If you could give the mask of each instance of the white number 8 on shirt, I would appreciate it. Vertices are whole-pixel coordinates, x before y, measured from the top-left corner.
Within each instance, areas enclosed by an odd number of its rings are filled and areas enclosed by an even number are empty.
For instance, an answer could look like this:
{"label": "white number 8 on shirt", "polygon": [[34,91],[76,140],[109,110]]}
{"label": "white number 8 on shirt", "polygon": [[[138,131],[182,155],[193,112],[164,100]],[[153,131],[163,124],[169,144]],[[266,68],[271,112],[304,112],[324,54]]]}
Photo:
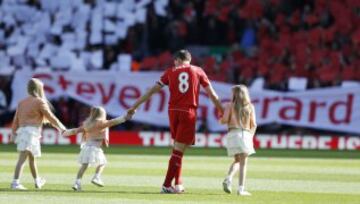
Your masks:
{"label": "white number 8 on shirt", "polygon": [[179,90],[181,93],[185,93],[189,88],[189,81],[188,83],[189,76],[187,72],[181,72],[178,77],[180,83],[179,84]]}

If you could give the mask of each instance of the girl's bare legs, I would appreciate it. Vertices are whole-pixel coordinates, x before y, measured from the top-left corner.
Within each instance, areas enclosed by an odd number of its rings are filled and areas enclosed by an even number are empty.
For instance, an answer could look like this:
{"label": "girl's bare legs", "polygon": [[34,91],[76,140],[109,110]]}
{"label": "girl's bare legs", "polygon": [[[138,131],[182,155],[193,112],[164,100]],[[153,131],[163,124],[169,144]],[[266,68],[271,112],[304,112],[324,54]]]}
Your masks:
{"label": "girl's bare legs", "polygon": [[104,185],[104,184],[100,177],[105,167],[105,164],[101,164],[103,165],[98,165],[96,168],[95,174],[92,180],[92,183],[98,186],[103,187]]}
{"label": "girl's bare legs", "polygon": [[38,171],[35,158],[34,157],[31,153],[28,154],[29,158],[29,165],[31,173],[34,179],[37,179],[38,177]]}
{"label": "girl's bare legs", "polygon": [[25,162],[29,154],[29,152],[27,151],[21,151],[19,154],[18,160],[16,166],[15,166],[13,182],[11,184],[11,188],[14,189],[20,189],[22,190],[27,189],[21,185],[20,182],[20,178],[23,171],[24,165]]}
{"label": "girl's bare legs", "polygon": [[39,177],[38,172],[36,161],[36,160],[32,154],[31,152],[28,153],[29,159],[29,164],[30,170],[35,182],[35,187],[39,189],[43,188],[42,187],[46,182],[46,180]]}
{"label": "girl's bare legs", "polygon": [[77,174],[77,178],[75,179],[80,180],[81,180],[82,177],[88,167],[88,164],[82,164],[82,165],[79,170]]}
{"label": "girl's bare legs", "polygon": [[239,192],[237,192],[241,195],[243,194],[250,195],[250,193],[249,193],[244,190],[245,188],[246,171],[247,169],[247,159],[248,155],[243,153],[241,155],[240,153],[239,160],[240,165],[239,172]]}
{"label": "girl's bare legs", "polygon": [[24,164],[29,154],[29,152],[27,151],[21,151],[19,155],[17,164],[15,168],[14,176],[14,180],[19,180],[19,179],[21,175],[23,170]]}
{"label": "girl's bare legs", "polygon": [[75,183],[72,188],[73,190],[77,191],[81,191],[81,179],[83,175],[88,167],[88,165],[86,162],[84,165],[83,163],[78,171]]}
{"label": "girl's bare legs", "polygon": [[93,177],[98,177],[99,178],[103,171],[105,167],[105,166],[103,163],[102,165],[98,165],[95,172],[95,176]]}
{"label": "girl's bare legs", "polygon": [[234,162],[230,165],[227,176],[223,182],[223,190],[227,193],[231,193],[231,186],[233,177],[238,170],[239,170],[240,162],[240,154],[236,154],[234,157]]}
{"label": "girl's bare legs", "polygon": [[231,164],[229,169],[228,172],[226,179],[228,179],[231,183],[232,181],[232,180],[235,174],[239,169],[239,163],[236,158],[236,156],[234,156],[234,162]]}

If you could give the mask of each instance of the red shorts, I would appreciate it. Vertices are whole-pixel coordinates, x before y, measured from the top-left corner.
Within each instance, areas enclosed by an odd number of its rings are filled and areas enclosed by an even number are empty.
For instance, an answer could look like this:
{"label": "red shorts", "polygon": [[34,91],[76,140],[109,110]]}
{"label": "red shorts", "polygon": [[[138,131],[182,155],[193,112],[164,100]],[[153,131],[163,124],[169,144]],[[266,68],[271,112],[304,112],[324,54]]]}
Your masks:
{"label": "red shorts", "polygon": [[196,121],[196,109],[189,109],[188,111],[174,110],[169,110],[169,118],[171,135],[173,140],[177,142],[182,143],[189,145],[191,145],[195,144]]}

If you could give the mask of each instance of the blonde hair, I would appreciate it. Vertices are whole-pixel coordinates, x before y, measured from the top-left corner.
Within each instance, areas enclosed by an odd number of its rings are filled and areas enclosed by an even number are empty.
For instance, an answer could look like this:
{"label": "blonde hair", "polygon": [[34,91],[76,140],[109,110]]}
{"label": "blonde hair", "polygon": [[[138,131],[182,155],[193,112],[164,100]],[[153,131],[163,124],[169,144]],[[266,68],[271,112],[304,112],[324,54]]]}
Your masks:
{"label": "blonde hair", "polygon": [[99,106],[97,107],[92,107],[90,111],[89,117],[84,121],[84,125],[85,127],[89,127],[93,125],[95,121],[100,119],[101,120],[106,120],[106,112],[104,108]]}
{"label": "blonde hair", "polygon": [[34,78],[31,78],[28,83],[27,88],[28,94],[34,97],[36,97],[47,100],[46,99],[44,91],[44,86],[42,82],[38,79]]}
{"label": "blonde hair", "polygon": [[250,115],[252,110],[251,105],[251,101],[248,89],[247,88],[245,85],[236,85],[232,87],[232,92],[233,96],[232,101],[234,110],[236,114],[236,120],[240,122],[240,125],[244,123],[241,122],[246,121],[250,118]]}
{"label": "blonde hair", "polygon": [[[43,82],[40,80],[35,78],[31,78],[28,83],[27,86],[27,91],[29,95],[34,97],[39,98],[44,101],[47,105],[50,111],[51,111],[54,109],[50,102],[47,99],[45,95],[44,86]],[[44,117],[43,119],[43,123],[49,123],[49,121]]]}

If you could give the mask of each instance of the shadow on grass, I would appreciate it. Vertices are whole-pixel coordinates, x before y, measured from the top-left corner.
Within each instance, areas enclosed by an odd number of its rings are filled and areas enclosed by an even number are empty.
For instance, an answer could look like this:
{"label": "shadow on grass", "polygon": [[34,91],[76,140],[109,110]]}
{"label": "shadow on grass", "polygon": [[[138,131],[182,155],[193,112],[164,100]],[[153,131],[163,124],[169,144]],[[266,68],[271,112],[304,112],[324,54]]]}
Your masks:
{"label": "shadow on grass", "polygon": [[[98,194],[96,195],[105,194],[103,195],[109,194],[140,195],[164,195],[159,192],[141,191],[137,191],[131,190],[127,191],[121,190],[87,190],[79,191],[79,192],[69,189],[70,190],[58,189],[44,189],[38,190],[34,189],[22,190],[13,190],[9,188],[0,188],[0,193],[3,192],[12,193],[25,194],[30,192],[33,193],[59,193],[84,194],[82,195],[89,194]],[[208,193],[210,192],[202,193],[197,192],[195,193],[189,192],[185,192],[184,195],[200,195],[215,196],[224,195],[224,193]],[[177,194],[163,194],[166,195],[179,195]]]}
{"label": "shadow on grass", "polygon": [[110,190],[112,191],[106,190],[88,190],[76,191],[69,189],[70,190],[58,189],[44,189],[38,190],[34,189],[22,190],[13,190],[9,188],[0,188],[0,192],[20,193],[30,193],[28,192],[37,193],[65,193],[84,194],[107,194],[111,193],[128,194],[160,194],[159,192],[155,192],[139,191],[124,191]]}

